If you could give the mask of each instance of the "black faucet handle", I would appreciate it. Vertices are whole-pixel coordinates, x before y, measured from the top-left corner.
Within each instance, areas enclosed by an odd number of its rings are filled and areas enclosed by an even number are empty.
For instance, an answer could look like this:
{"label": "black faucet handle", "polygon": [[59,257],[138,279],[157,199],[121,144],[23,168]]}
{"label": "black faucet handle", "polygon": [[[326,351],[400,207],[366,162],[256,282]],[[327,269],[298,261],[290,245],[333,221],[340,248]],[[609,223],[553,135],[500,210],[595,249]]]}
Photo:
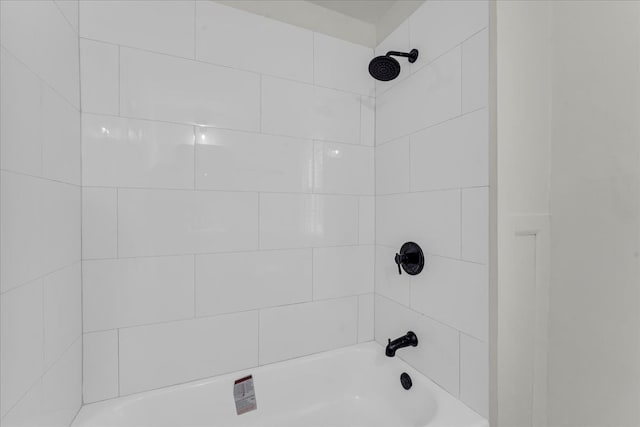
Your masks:
{"label": "black faucet handle", "polygon": [[402,273],[401,265],[405,262],[406,258],[406,255],[397,253],[395,255],[395,263],[397,264],[398,270],[399,275],[403,274]]}

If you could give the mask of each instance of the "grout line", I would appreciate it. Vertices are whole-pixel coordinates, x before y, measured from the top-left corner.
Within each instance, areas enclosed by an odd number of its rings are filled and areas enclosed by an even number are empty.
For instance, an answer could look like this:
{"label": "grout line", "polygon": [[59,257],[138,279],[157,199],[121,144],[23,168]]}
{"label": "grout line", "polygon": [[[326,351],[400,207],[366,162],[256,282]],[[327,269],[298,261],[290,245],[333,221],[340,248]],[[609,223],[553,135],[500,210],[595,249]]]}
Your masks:
{"label": "grout line", "polygon": [[460,200],[459,209],[459,233],[460,231],[459,240],[459,246],[460,244],[459,253],[459,258],[461,259],[463,258],[462,254],[463,250],[463,191],[464,190],[460,189],[459,202]]}
{"label": "grout line", "polygon": [[462,361],[461,354],[461,333],[462,332],[458,331],[458,393],[457,397],[459,398],[461,394],[461,359]]}
{"label": "grout line", "polygon": [[13,291],[28,285],[38,280],[42,280],[53,274],[54,274],[63,270],[69,268],[82,261],[81,259],[73,261],[69,264],[59,267],[58,267],[39,276],[28,280],[10,288],[0,292],[0,295],[5,295]]}
{"label": "grout line", "polygon": [[193,5],[193,59],[197,61],[197,8],[198,2],[194,0]]}
{"label": "grout line", "polygon": [[10,169],[0,168],[0,171],[11,174],[16,175],[22,176],[45,181],[57,183],[72,186],[82,190],[82,186],[79,184],[73,183],[45,177],[46,176],[40,176],[27,173]]}
{"label": "grout line", "polygon": [[120,189],[116,187],[116,237],[116,258],[120,258],[119,241],[119,234],[120,236],[119,229],[119,218],[120,214],[119,205],[119,193]]}
{"label": "grout line", "polygon": [[121,389],[121,378],[120,353],[120,328],[116,328],[117,340],[117,354],[118,374],[118,396],[122,396]]}
{"label": "grout line", "polygon": [[193,285],[193,318],[195,319],[197,316],[197,255],[193,254],[193,278],[194,276]]}
{"label": "grout line", "polygon": [[121,65],[121,46],[117,44],[118,54],[117,52],[118,60],[118,65],[117,63],[118,71],[118,117],[121,117],[121,97],[122,99],[121,90],[121,79],[122,72]]}

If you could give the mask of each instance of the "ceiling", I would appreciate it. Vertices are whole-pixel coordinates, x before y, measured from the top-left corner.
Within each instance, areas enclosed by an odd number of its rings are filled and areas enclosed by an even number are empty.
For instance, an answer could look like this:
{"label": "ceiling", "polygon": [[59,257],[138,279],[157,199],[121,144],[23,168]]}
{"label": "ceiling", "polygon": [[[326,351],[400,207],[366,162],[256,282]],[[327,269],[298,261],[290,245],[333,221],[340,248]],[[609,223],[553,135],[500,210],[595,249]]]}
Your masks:
{"label": "ceiling", "polygon": [[322,7],[333,10],[337,12],[368,23],[376,25],[396,3],[400,2],[397,0],[377,0],[373,1],[353,0],[307,0],[310,2]]}

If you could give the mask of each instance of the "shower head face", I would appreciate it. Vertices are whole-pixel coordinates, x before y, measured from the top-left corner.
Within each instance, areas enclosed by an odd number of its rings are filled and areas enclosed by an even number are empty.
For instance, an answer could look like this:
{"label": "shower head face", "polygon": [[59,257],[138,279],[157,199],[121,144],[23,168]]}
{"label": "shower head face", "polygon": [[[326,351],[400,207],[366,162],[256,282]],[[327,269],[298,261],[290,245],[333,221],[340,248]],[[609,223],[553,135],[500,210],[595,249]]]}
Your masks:
{"label": "shower head face", "polygon": [[369,65],[369,73],[374,78],[381,81],[389,81],[395,79],[400,73],[401,67],[398,61],[390,56],[384,55],[383,56],[379,56],[372,59]]}

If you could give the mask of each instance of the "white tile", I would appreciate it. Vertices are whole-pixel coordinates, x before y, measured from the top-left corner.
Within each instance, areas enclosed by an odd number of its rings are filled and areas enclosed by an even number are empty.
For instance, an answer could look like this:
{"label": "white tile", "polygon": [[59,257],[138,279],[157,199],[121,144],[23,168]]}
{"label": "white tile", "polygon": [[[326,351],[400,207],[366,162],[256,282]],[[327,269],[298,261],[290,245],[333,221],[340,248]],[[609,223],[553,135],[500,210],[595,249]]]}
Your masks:
{"label": "white tile", "polygon": [[197,1],[196,6],[196,56],[198,60],[307,82],[313,82],[313,35],[312,31],[217,3]]}
{"label": "white tile", "polygon": [[456,258],[460,256],[460,190],[439,191],[383,196],[376,197],[376,243],[393,248],[399,248],[405,241],[413,241],[419,244],[424,252],[439,255]]}
{"label": "white tile", "polygon": [[71,27],[54,2],[50,1],[1,1],[0,6],[0,36],[3,46],[14,55],[31,70],[79,109],[79,76],[78,35]]}
{"label": "white tile", "polygon": [[260,78],[258,74],[168,56],[125,48],[120,48],[120,68],[120,113],[124,116],[244,130],[260,130]]}
{"label": "white tile", "polygon": [[[413,48],[410,44],[409,29],[409,20],[407,19],[401,24],[381,42],[378,45],[375,49],[375,56],[385,55],[389,51],[395,51],[408,52]],[[410,65],[406,59],[402,58],[397,58],[401,65],[401,71],[399,75],[396,79],[387,82],[375,80],[376,94],[378,96],[382,93],[395,85],[409,75],[410,75],[411,69]],[[420,55],[418,61],[424,60]]]}
{"label": "white tile", "polygon": [[0,393],[0,416],[4,416],[8,411],[35,382],[41,375],[44,367],[43,352],[43,299],[42,280],[40,279],[0,295],[0,373],[2,377],[2,393]]}
{"label": "white tile", "polygon": [[374,193],[374,153],[373,148],[345,144],[316,141],[314,145],[314,192],[321,193],[344,194],[355,194],[370,195]]}
{"label": "white tile", "polygon": [[488,188],[462,189],[462,227],[461,231],[462,239],[462,258],[466,260],[483,263],[484,264],[488,263],[489,239],[489,193]]}
{"label": "white tile", "polygon": [[412,66],[414,70],[430,62],[482,29],[488,26],[489,5],[487,0],[464,0],[456,1],[437,0],[425,2],[409,19],[411,47],[419,50],[421,58]]}
{"label": "white tile", "polygon": [[175,188],[192,189],[194,185],[194,126],[180,125],[142,120],[137,120],[107,116],[83,114],[82,131],[83,185],[91,186],[166,188]]}
{"label": "white tile", "polygon": [[[357,340],[358,317],[357,310],[357,297],[337,299],[265,309],[260,311],[260,361],[261,365],[350,345],[355,344]],[[290,337],[297,337],[293,341]]]}
{"label": "white tile", "polygon": [[483,109],[426,129],[411,136],[411,190],[416,191],[488,185],[488,115],[487,110]]}
{"label": "white tile", "polygon": [[383,297],[375,296],[375,340],[382,345],[386,345],[389,338],[394,339],[405,334],[409,331],[413,331],[418,338],[418,346],[399,349],[396,355],[427,376],[450,393],[457,397],[459,390],[459,332]]}
{"label": "white tile", "polygon": [[82,189],[82,259],[105,258],[117,258],[117,190],[112,188],[86,188]]}
{"label": "white tile", "polygon": [[124,257],[135,256],[162,255],[246,250],[257,249],[258,243],[258,195],[253,193],[245,193],[169,190],[142,190],[120,189],[118,193],[118,233],[119,255]]}
{"label": "white tile", "polygon": [[45,367],[49,367],[82,335],[81,264],[78,262],[70,266],[44,277],[44,345]]}
{"label": "white tile", "polygon": [[414,74],[398,83],[392,88],[376,98],[376,142],[379,144],[416,131],[459,115],[461,110],[461,54],[459,46]]}
{"label": "white tile", "polygon": [[360,144],[360,96],[339,91],[271,77],[263,76],[262,81],[262,131],[267,133],[356,144]]}
{"label": "white tile", "polygon": [[373,292],[374,271],[374,246],[346,246],[344,247],[317,248],[313,249],[313,294],[314,300],[343,297]]}
{"label": "white tile", "polygon": [[376,246],[375,271],[375,291],[376,293],[406,306],[410,306],[411,286],[410,276],[404,273],[398,274],[398,267],[395,261],[395,255],[400,248],[395,249],[384,246]]}
{"label": "white tile", "polygon": [[80,46],[82,112],[117,115],[119,114],[119,46],[84,39],[80,39]]}
{"label": "white tile", "polygon": [[358,296],[358,342],[365,342],[374,340],[374,296],[373,292],[368,294]]}
{"label": "white tile", "polygon": [[264,249],[330,246],[356,244],[358,240],[358,198],[352,196],[276,194],[269,194],[261,193],[260,198],[260,247]]}
{"label": "white tile", "polygon": [[58,361],[42,378],[42,419],[47,420],[38,425],[69,426],[82,404],[82,340],[78,339],[63,355]]}
{"label": "white tile", "polygon": [[362,96],[361,99],[361,115],[360,119],[361,123],[360,138],[360,145],[373,146],[375,145],[375,98]]}
{"label": "white tile", "polygon": [[[234,314],[124,329],[120,330],[120,390],[123,395],[253,367],[258,365],[258,312],[246,312]],[[231,351],[220,351],[222,346]]]}
{"label": "white tile", "polygon": [[194,58],[194,28],[195,6],[193,1],[80,1],[80,35],[87,38],[190,58]]}
{"label": "white tile", "polygon": [[0,159],[2,169],[39,176],[42,172],[41,139],[41,84],[38,78],[34,75],[3,48],[0,48],[0,90],[2,94],[0,101]]}
{"label": "white tile", "polygon": [[482,340],[488,340],[488,268],[483,265],[434,256],[427,256],[425,260],[425,267],[421,274],[411,278],[411,308],[475,337]]}
{"label": "white tile", "polygon": [[196,154],[196,188],[201,189],[284,192],[310,192],[312,184],[313,160],[312,142],[308,140],[210,128],[198,128]]}
{"label": "white tile", "polygon": [[371,245],[375,243],[375,196],[359,196],[359,244],[364,245]]}
{"label": "white tile", "polygon": [[158,257],[87,261],[83,261],[83,296],[84,330],[87,332],[191,318],[194,313],[194,263],[193,256],[177,256],[175,257]]}
{"label": "white tile", "polygon": [[42,405],[42,382],[40,378],[35,383],[20,400],[2,419],[3,427],[31,427],[43,422],[41,415]]}
{"label": "white tile", "polygon": [[486,29],[469,39],[462,44],[462,113],[488,106],[489,62],[488,30]]}
{"label": "white tile", "polygon": [[196,255],[196,315],[201,316],[244,311],[260,308],[310,301],[312,296],[312,260],[311,249],[298,249],[294,250],[249,252],[226,254]]}
{"label": "white tile", "polygon": [[43,260],[43,248],[42,243],[43,225],[41,220],[43,212],[42,197],[42,180],[24,175],[20,175],[2,171],[0,181],[1,188],[0,193],[0,233],[2,237],[0,241],[0,277],[0,288],[3,292],[42,275],[45,271]]}
{"label": "white tile", "polygon": [[81,181],[80,122],[80,112],[59,95],[47,86],[43,86],[42,97],[42,150],[43,176],[50,179],[80,185]]}
{"label": "white tile", "polygon": [[118,386],[118,330],[110,330],[110,331],[91,333],[83,335],[83,397],[85,403],[89,403],[110,398],[117,397],[119,393]]}
{"label": "white tile", "polygon": [[79,0],[54,0],[60,11],[64,16],[73,29],[78,33],[79,17]]}
{"label": "white tile", "polygon": [[375,147],[375,186],[376,194],[386,194],[401,193],[410,191],[411,163],[410,144],[409,137],[406,137]]}
{"label": "white tile", "polygon": [[373,56],[373,50],[369,48],[319,33],[314,33],[314,72],[315,84],[326,87],[348,91],[370,96],[374,95],[375,86],[374,81],[368,74],[368,65]]}
{"label": "white tile", "polygon": [[42,247],[43,255],[43,265],[44,271],[52,271],[69,265],[81,259],[81,188],[77,186],[51,181],[42,180],[43,211],[41,220],[44,227],[43,234],[39,243]]}
{"label": "white tile", "polygon": [[488,418],[489,414],[489,350],[486,342],[482,342],[461,333],[460,340],[460,399],[470,407],[481,415]]}

